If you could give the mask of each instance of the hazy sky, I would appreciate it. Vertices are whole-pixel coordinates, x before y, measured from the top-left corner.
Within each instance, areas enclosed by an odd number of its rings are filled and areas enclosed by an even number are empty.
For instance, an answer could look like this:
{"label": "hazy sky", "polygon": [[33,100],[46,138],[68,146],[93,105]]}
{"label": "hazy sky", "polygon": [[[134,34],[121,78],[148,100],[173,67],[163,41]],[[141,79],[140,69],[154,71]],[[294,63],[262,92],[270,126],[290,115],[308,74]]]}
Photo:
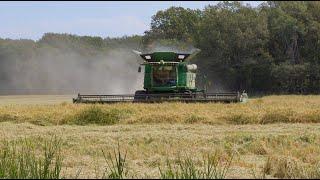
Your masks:
{"label": "hazy sky", "polygon": [[[45,32],[63,33],[67,33],[79,35],[85,35],[107,37],[117,37],[136,34],[141,35],[150,28],[151,17],[159,10],[164,10],[172,6],[179,6],[194,9],[202,9],[209,4],[216,4],[219,2],[211,1],[149,1],[116,1],[96,2],[92,1],[82,2],[84,1],[56,2],[39,2],[35,1],[31,2],[10,2],[0,1],[0,20],[1,24],[0,31],[0,38],[22,39],[31,39],[38,40]],[[261,1],[243,1],[255,7],[261,3]]]}

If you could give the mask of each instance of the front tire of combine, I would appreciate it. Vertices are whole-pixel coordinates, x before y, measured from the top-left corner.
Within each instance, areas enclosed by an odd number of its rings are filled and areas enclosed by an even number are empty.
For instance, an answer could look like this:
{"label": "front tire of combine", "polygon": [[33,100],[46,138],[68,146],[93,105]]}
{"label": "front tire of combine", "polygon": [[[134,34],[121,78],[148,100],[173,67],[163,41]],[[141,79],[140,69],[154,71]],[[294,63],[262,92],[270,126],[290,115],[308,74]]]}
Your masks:
{"label": "front tire of combine", "polygon": [[139,90],[135,92],[134,98],[134,102],[141,102],[146,100],[146,96],[144,95],[146,95],[146,91],[140,90]]}

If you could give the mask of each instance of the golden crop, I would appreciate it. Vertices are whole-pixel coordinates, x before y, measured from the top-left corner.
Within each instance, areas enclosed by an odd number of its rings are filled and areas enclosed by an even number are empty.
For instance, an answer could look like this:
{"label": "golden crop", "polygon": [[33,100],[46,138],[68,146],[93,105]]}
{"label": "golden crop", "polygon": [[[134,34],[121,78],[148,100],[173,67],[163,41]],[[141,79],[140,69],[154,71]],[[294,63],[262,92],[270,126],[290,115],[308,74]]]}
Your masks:
{"label": "golden crop", "polygon": [[27,138],[36,141],[38,137],[47,139],[56,134],[63,140],[62,151],[65,158],[63,162],[63,176],[71,178],[81,169],[79,177],[84,178],[91,178],[100,177],[106,165],[101,151],[110,152],[120,144],[120,150],[127,153],[128,168],[130,176],[144,178],[160,178],[159,168],[164,169],[167,159],[173,163],[177,163],[177,156],[192,157],[196,166],[202,167],[202,159],[207,153],[218,152],[224,163],[233,155],[233,160],[226,177],[231,178],[273,177],[282,178],[319,178],[320,146],[320,96],[271,96],[252,99],[247,104],[216,104],[212,103],[204,104],[165,103],[157,104],[129,104],[91,105],[64,103],[35,105],[11,105],[7,103],[0,106],[0,140],[6,140],[11,141],[23,138]]}
{"label": "golden crop", "polygon": [[[281,123],[315,123],[320,122],[320,96],[292,96],[270,96],[261,98],[251,99],[248,103],[242,104],[235,104],[207,103],[203,104],[199,103],[192,104],[178,103],[142,104],[123,103],[115,104],[95,105],[73,104],[64,102],[60,104],[42,105],[6,105],[0,106],[0,121],[28,122],[36,124],[50,125],[73,124],[73,123],[88,124],[94,123],[99,124],[109,124],[109,120],[114,124],[156,123],[177,123],[188,124],[192,123],[213,124],[258,124]],[[100,118],[102,122],[94,121]]]}

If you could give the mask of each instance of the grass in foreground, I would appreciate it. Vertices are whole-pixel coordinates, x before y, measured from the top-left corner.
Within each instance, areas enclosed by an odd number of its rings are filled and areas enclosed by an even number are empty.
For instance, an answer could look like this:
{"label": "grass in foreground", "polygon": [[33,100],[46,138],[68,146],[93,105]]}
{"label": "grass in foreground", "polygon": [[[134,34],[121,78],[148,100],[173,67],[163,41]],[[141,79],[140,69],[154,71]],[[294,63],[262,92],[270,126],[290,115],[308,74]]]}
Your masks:
{"label": "grass in foreground", "polygon": [[265,162],[261,170],[258,173],[256,170],[252,169],[252,174],[255,179],[266,179],[267,177],[271,177],[283,179],[319,179],[320,177],[320,168],[319,164],[311,165],[309,164],[307,165],[298,159],[288,156],[269,156]]}
{"label": "grass in foreground", "polygon": [[[61,139],[55,136],[49,140],[44,140],[42,144],[36,145],[43,145],[42,149],[36,153],[35,141],[28,139],[18,140],[13,142],[3,141],[0,154],[0,179],[10,178],[31,179],[61,179],[61,171],[63,168],[61,154],[60,150],[61,146]],[[227,177],[228,170],[231,166],[233,160],[234,154],[224,156],[222,152],[215,151],[213,154],[206,154],[201,163],[190,156],[183,157],[179,155],[173,160],[166,159],[166,167],[159,166],[159,178],[164,179],[223,179]],[[307,165],[296,158],[289,156],[277,156],[269,155],[266,160],[262,168],[258,173],[252,169],[252,174],[254,178],[260,178],[264,179],[268,177],[291,179],[303,178],[314,179],[320,178],[320,168],[319,164],[313,165]],[[114,179],[135,178],[135,176],[129,176],[130,169],[127,165],[127,153],[122,152],[118,143],[117,149],[107,155],[102,151],[105,162],[103,175],[98,178],[107,179]],[[39,153],[44,155],[38,155]]]}
{"label": "grass in foreground", "polygon": [[[41,154],[43,150],[43,156],[39,156],[34,141],[26,139],[13,142],[3,141],[3,145],[1,146],[0,157],[0,178],[3,179],[11,178],[18,179],[61,179],[62,159],[60,150],[62,141],[55,136],[49,140],[45,140],[43,143],[43,148],[40,152]],[[200,169],[196,168],[195,162],[189,157],[184,158],[178,157],[177,166],[171,164],[169,160],[167,160],[167,167],[163,171],[159,166],[160,178],[165,179],[221,179],[225,178],[227,171],[231,164],[232,158],[228,159],[225,165],[221,166],[221,158],[216,152],[213,156],[209,155],[202,165]],[[118,143],[117,153],[114,149],[113,154],[109,152],[107,157],[102,149],[102,153],[106,163],[105,170],[101,178],[104,179],[121,179],[128,178],[128,168],[126,162],[126,153],[124,154],[120,151],[120,147]]]}
{"label": "grass in foreground", "polygon": [[105,160],[107,166],[105,169],[105,171],[102,176],[103,179],[123,179],[127,177],[128,175],[128,173],[126,161],[126,152],[124,155],[121,153],[119,143],[118,145],[117,152],[114,150],[112,155],[109,151],[107,157],[102,149],[103,156]]}
{"label": "grass in foreground", "polygon": [[[320,137],[319,124],[296,124],[262,125],[258,126],[252,125],[241,126],[225,125],[214,126],[202,125],[165,125],[126,125],[104,126],[54,126],[46,127],[33,125],[28,123],[18,124],[5,122],[0,125],[1,140],[5,137],[10,144],[9,149],[13,149],[10,142],[20,142],[20,138],[25,138],[32,142],[35,152],[28,153],[38,159],[44,160],[44,147],[43,142],[49,141],[52,135],[58,135],[63,141],[61,147],[64,156],[60,176],[71,178],[77,177],[86,178],[108,178],[115,177],[134,178],[189,177],[206,177],[247,178],[254,177],[250,170],[255,167],[255,177],[289,177],[318,177],[317,170],[320,159]],[[6,158],[5,162],[11,161],[13,165],[2,167],[18,167],[19,155],[14,158]],[[210,163],[207,154],[213,157],[216,150],[220,153]],[[208,175],[208,172],[223,172],[224,167],[228,167],[227,173],[219,173]],[[234,154],[231,165],[227,166],[231,154]],[[16,149],[20,150],[23,145],[19,143]],[[187,154],[190,156],[179,156],[179,154]],[[119,141],[121,149],[116,146]],[[169,164],[166,164],[166,159],[169,159]],[[21,151],[9,151],[17,153]],[[51,167],[56,165],[52,162]],[[39,141],[38,135],[42,137]],[[104,156],[101,150],[105,152]],[[214,167],[218,167],[216,171]]]}
{"label": "grass in foreground", "polygon": [[222,160],[221,155],[216,152],[213,154],[215,155],[207,154],[206,159],[203,160],[203,164],[201,164],[201,168],[197,167],[196,163],[192,158],[188,156],[184,158],[179,157],[178,155],[177,163],[178,164],[174,165],[168,160],[167,161],[167,165],[165,169],[163,169],[159,168],[160,174],[161,179],[223,179],[226,177],[228,170],[230,167],[232,160],[232,156],[223,164]]}
{"label": "grass in foreground", "polygon": [[[51,138],[53,139],[43,141],[43,144],[38,144],[38,146],[35,146],[35,142],[27,139],[12,142],[4,141],[2,143],[0,151],[0,178],[21,179],[57,179],[61,178],[62,159],[61,152],[61,141],[56,137]],[[39,148],[42,150],[40,151],[41,155],[40,156],[38,151],[39,146],[44,146]]]}

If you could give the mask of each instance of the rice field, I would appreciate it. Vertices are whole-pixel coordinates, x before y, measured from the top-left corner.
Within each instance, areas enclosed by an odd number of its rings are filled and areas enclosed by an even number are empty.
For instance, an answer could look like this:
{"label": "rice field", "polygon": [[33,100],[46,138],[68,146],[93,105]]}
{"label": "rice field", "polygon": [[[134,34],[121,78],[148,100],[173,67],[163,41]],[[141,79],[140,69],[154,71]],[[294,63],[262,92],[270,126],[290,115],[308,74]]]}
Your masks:
{"label": "rice field", "polygon": [[[250,99],[248,103],[243,104],[199,103],[194,104],[174,103],[148,104],[129,104],[123,103],[108,105],[93,105],[71,104],[72,95],[59,98],[40,96],[18,98],[14,97],[0,97],[0,156],[3,161],[3,153],[7,144],[18,142],[24,139],[34,143],[31,147],[37,146],[41,147],[54,136],[61,139],[59,154],[63,157],[60,166],[61,170],[59,178],[181,178],[185,177],[194,178],[320,178],[320,96],[301,96],[290,95],[286,96],[268,96],[261,98]],[[39,148],[35,148],[39,155],[44,151]],[[122,168],[112,168],[112,162]],[[18,147],[23,147],[23,143],[16,143]],[[48,103],[46,99],[53,100]],[[52,164],[53,171],[56,167]]]}

